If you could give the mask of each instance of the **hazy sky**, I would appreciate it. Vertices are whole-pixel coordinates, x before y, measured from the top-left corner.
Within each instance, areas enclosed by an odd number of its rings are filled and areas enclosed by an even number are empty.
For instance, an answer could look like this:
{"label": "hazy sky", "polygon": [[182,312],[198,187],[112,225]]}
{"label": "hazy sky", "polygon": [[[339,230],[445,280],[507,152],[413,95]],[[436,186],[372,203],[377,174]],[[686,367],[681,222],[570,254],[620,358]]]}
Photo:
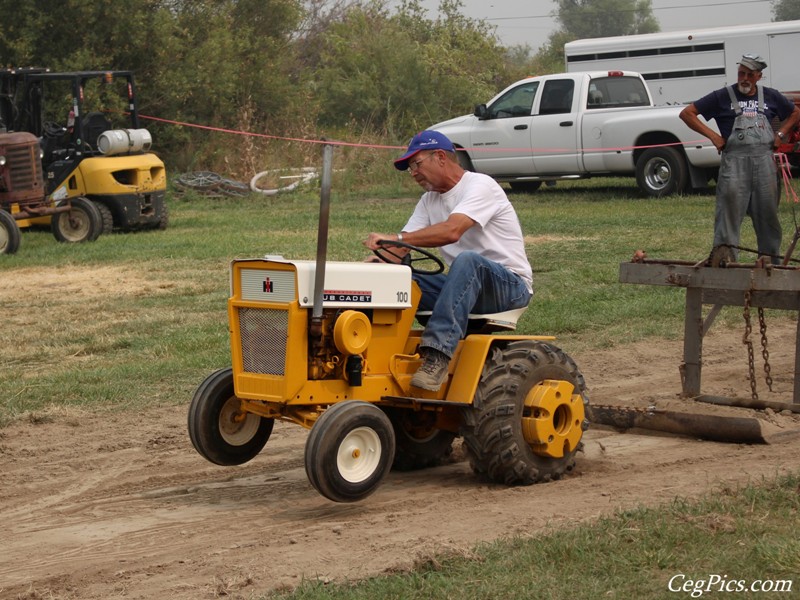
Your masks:
{"label": "hazy sky", "polygon": [[[691,29],[771,22],[771,0],[652,0],[653,12],[663,32]],[[485,18],[490,24],[496,26],[498,36],[504,45],[528,44],[535,50],[545,43],[550,32],[556,27],[550,15],[557,4],[552,0],[462,0],[464,7],[462,13],[469,17],[477,19]],[[420,5],[429,10],[429,17],[434,18],[438,12],[439,0],[422,0]]]}

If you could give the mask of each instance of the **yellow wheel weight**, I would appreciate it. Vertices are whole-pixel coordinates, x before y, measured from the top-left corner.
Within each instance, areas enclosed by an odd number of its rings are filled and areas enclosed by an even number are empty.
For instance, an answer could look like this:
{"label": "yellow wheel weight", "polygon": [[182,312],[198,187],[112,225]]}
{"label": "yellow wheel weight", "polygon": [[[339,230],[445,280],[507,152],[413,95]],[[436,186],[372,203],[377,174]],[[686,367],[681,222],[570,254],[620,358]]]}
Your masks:
{"label": "yellow wheel weight", "polygon": [[525,400],[525,409],[522,420],[522,434],[536,455],[554,458],[562,458],[567,453],[575,450],[582,437],[582,425],[585,415],[583,400],[580,394],[573,394],[574,386],[570,382],[562,380],[545,380],[531,388]]}
{"label": "yellow wheel weight", "polygon": [[357,311],[349,310],[342,313],[335,322],[334,329],[334,340],[336,347],[341,353],[349,355],[358,355],[363,353],[367,348],[371,340],[371,324],[367,316],[363,313]]}

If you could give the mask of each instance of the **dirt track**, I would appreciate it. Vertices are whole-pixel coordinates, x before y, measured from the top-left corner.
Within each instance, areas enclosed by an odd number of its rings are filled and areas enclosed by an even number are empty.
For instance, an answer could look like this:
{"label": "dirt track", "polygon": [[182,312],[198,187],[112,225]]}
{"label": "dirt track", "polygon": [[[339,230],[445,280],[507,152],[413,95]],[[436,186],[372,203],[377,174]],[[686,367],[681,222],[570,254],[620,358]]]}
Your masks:
{"label": "dirt track", "polygon": [[[505,536],[527,535],[588,520],[618,508],[657,503],[678,496],[688,496],[800,469],[800,438],[769,445],[723,444],[653,433],[620,433],[598,426],[586,434],[586,453],[579,456],[577,472],[563,481],[524,488],[507,488],[478,482],[463,459],[433,470],[392,474],[373,496],[358,504],[337,505],[319,496],[306,480],[303,464],[304,429],[279,423],[263,453],[243,467],[223,468],[206,463],[192,448],[187,435],[185,407],[111,416],[65,413],[46,423],[23,422],[0,431],[0,598],[106,599],[119,597],[188,599],[246,597],[278,587],[295,585],[305,578],[360,578],[411,565],[439,551],[468,552],[477,542]],[[585,374],[593,404],[674,406],[680,386],[677,369],[682,350],[680,342],[644,344],[574,357]],[[726,395],[748,391],[741,332],[711,333],[705,344],[704,392]],[[791,401],[795,323],[786,321],[770,329],[771,358],[776,394],[761,393],[763,398]],[[739,415],[759,417],[774,432],[799,432],[799,417],[725,409]]]}

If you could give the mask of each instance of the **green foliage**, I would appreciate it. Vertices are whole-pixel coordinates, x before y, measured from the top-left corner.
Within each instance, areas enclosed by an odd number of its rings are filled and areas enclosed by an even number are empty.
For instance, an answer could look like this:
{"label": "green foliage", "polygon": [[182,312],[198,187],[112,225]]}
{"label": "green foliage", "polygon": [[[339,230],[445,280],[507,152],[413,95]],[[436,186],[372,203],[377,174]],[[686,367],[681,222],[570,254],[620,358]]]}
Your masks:
{"label": "green foliage", "polygon": [[[313,147],[287,146],[284,138],[317,139],[325,137],[351,142],[378,137],[402,146],[413,133],[441,120],[463,114],[522,76],[563,71],[562,43],[575,37],[656,30],[648,0],[560,1],[558,15],[564,25],[535,56],[528,47],[503,48],[488,22],[464,17],[462,0],[441,0],[435,19],[428,17],[419,0],[405,0],[391,11],[386,0],[130,0],[122,3],[109,0],[0,0],[0,53],[7,66],[42,66],[54,71],[124,69],[136,72],[140,116],[153,135],[154,147],[173,171],[214,170],[242,179],[261,170],[308,164]],[[209,128],[227,130],[221,137]],[[60,106],[52,114],[66,114]]]}
{"label": "green foliage", "polygon": [[65,0],[58,2],[43,0],[0,0],[0,10],[4,16],[0,21],[0,54],[7,67],[37,66],[46,67],[53,71],[78,70],[128,69],[147,76],[165,59],[161,54],[165,43],[173,33],[173,16],[163,0],[130,0],[124,3],[86,0]]}
{"label": "green foliage", "polygon": [[800,3],[796,0],[773,0],[772,5],[773,21],[783,21],[796,20],[800,19]]}
{"label": "green foliage", "polygon": [[[301,2],[297,0],[130,0],[126,2],[70,0],[55,3],[42,0],[0,0],[0,54],[8,66],[44,66],[53,71],[123,69],[135,71],[139,87],[139,108],[141,115],[230,129],[242,124],[242,111],[247,113],[247,124],[255,131],[264,131],[268,122],[280,135],[288,125],[298,126],[298,106],[306,106],[308,93],[297,74],[294,38],[303,15]],[[224,148],[211,143],[207,131],[149,122],[158,149],[172,165],[183,167],[220,164],[232,143]]]}
{"label": "green foliage", "polygon": [[563,30],[578,39],[627,35],[656,32],[660,29],[657,21],[652,12],[651,0],[558,0],[557,18]]}
{"label": "green foliage", "polygon": [[558,5],[554,15],[562,26],[550,33],[546,42],[532,55],[529,47],[513,47],[507,50],[507,70],[515,75],[509,82],[526,76],[559,73],[565,70],[564,44],[577,39],[618,36],[656,32],[661,29],[652,11],[651,0],[553,0]]}
{"label": "green foliage", "polygon": [[[275,134],[297,117],[296,107],[306,105],[306,93],[293,76],[296,64],[291,40],[302,15],[297,0],[225,0],[198,0],[171,4],[171,30],[157,50],[160,55],[154,71],[147,80],[158,95],[150,113],[179,121],[235,130],[245,124],[253,132],[264,132],[268,123],[277,125]],[[230,149],[242,139],[232,138],[223,147],[212,144],[208,132],[170,126],[155,126],[159,148],[180,168],[221,167]],[[237,153],[231,153],[236,164]]]}
{"label": "green foliage", "polygon": [[564,45],[568,42],[577,39],[574,35],[563,30],[557,30],[550,34],[548,39],[549,43],[541,50],[537,57],[541,62],[543,73],[557,73],[563,71],[565,62],[564,53]]}
{"label": "green foliage", "polygon": [[320,36],[320,56],[315,78],[315,85],[320,105],[320,124],[329,127],[339,127],[355,122],[372,130],[387,133],[391,138],[405,140],[411,133],[435,122],[469,110],[477,100],[496,93],[503,65],[503,52],[486,24],[460,15],[461,3],[457,0],[445,0],[440,7],[441,16],[435,21],[426,20],[417,0],[403,2],[395,15],[390,15],[382,1],[374,1],[365,5],[355,4],[348,9],[340,21],[331,24]]}

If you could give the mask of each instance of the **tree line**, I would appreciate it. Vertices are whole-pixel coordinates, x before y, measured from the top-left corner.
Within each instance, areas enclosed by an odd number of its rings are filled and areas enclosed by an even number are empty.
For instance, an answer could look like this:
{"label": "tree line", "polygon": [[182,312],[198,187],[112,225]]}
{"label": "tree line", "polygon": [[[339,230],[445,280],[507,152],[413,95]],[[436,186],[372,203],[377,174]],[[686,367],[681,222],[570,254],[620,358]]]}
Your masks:
{"label": "tree line", "polygon": [[[488,99],[506,85],[524,76],[564,70],[563,43],[572,39],[658,31],[649,0],[554,0],[554,14],[560,25],[543,48],[503,47],[488,22],[463,16],[461,0],[441,0],[437,16],[430,17],[417,0],[404,0],[393,9],[383,0],[79,0],[0,0],[0,57],[5,67],[41,66],[53,71],[122,69],[136,72],[140,113],[176,121],[297,138],[380,139],[402,144],[415,132],[437,121],[470,111],[475,102]],[[207,131],[149,123],[164,159],[182,169],[200,161],[215,162],[232,151]]]}

